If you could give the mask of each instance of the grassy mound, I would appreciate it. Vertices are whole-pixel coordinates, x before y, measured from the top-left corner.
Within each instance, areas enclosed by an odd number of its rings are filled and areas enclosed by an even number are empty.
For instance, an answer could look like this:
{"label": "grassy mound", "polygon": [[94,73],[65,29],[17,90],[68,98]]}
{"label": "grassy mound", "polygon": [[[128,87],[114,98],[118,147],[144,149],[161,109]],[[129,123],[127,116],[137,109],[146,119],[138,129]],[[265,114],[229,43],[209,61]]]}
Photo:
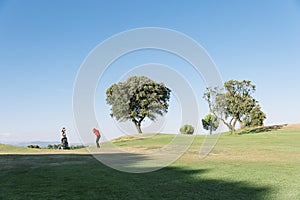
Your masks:
{"label": "grassy mound", "polygon": [[[1,179],[0,186],[0,199],[229,199],[233,200],[246,199],[258,200],[263,199],[300,199],[299,187],[300,183],[300,130],[280,129],[261,133],[230,136],[225,134],[221,135],[215,147],[209,156],[204,159],[199,160],[199,150],[205,136],[196,136],[194,142],[183,156],[171,165],[154,172],[143,174],[133,174],[116,171],[104,165],[89,154],[71,154],[66,152],[54,154],[29,154],[1,155],[0,164],[1,168],[0,175]],[[113,142],[121,148],[128,149],[143,149],[160,148],[168,144],[175,136],[170,134],[159,134],[127,138],[119,138]],[[1,145],[1,148],[16,148]],[[130,157],[130,153],[123,156]]]}
{"label": "grassy mound", "polygon": [[4,144],[0,144],[0,153],[9,152],[21,152],[27,149],[26,147],[22,147],[10,145]]}

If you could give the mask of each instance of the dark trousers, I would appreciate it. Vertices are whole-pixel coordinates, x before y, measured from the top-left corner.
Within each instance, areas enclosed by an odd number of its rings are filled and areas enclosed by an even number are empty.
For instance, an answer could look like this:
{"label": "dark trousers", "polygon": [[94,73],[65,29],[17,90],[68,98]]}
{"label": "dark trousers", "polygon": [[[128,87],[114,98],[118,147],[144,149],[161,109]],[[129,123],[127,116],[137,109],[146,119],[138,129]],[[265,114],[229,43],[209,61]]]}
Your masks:
{"label": "dark trousers", "polygon": [[98,148],[100,148],[99,142],[100,138],[100,135],[96,137],[96,143]]}

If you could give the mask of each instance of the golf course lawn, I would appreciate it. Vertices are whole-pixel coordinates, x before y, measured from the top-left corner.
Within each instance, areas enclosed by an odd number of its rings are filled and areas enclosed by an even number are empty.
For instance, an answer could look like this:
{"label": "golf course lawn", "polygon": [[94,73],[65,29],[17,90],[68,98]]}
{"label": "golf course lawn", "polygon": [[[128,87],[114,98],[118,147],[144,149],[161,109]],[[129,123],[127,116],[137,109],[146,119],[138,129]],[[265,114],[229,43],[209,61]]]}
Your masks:
{"label": "golf course lawn", "polygon": [[[222,134],[212,152],[204,159],[199,159],[199,150],[205,136],[196,136],[193,143],[183,156],[171,165],[157,171],[146,173],[126,173],[115,170],[102,164],[84,149],[74,150],[64,150],[30,149],[5,145],[0,145],[0,199],[231,199],[279,199],[300,199],[300,130],[281,130],[235,136]],[[145,153],[156,150],[173,140],[174,134],[158,134],[154,136],[137,138],[131,137],[115,140],[114,144],[130,152]]]}

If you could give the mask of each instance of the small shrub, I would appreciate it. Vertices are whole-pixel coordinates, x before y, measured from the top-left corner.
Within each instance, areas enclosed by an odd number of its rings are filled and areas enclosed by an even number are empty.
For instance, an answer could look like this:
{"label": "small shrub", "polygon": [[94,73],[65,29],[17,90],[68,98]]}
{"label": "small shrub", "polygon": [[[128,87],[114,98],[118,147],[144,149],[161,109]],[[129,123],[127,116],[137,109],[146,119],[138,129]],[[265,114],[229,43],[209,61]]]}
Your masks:
{"label": "small shrub", "polygon": [[[52,144],[54,145],[50,144],[46,147],[49,149],[62,149],[62,145],[60,144]],[[64,149],[73,149],[71,150],[85,148],[88,146],[80,145],[73,145],[67,148]]]}
{"label": "small shrub", "polygon": [[74,146],[73,145],[69,148],[73,149],[77,149],[86,148],[87,146],[82,145],[78,145]]}
{"label": "small shrub", "polygon": [[55,144],[51,145],[53,144],[48,144],[47,149],[60,149],[61,145],[62,144]]}
{"label": "small shrub", "polygon": [[40,149],[39,145],[29,145],[26,147],[31,148],[35,148]]}
{"label": "small shrub", "polygon": [[188,134],[192,135],[194,133],[194,129],[192,125],[183,125],[180,129],[181,134]]}

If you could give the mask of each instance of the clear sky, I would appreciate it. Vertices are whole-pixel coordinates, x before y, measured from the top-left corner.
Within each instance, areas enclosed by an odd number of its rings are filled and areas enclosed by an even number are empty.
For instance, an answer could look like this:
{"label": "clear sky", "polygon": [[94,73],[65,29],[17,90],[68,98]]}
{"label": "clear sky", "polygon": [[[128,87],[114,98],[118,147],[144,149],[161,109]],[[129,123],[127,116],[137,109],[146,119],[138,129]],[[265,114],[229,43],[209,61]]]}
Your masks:
{"label": "clear sky", "polygon": [[[70,142],[80,142],[75,127],[72,108],[72,97],[74,84],[79,68],[90,51],[106,39],[120,32],[135,28],[148,27],[159,27],[171,29],[184,33],[195,40],[204,47],[215,63],[224,81],[231,79],[243,80],[249,78],[258,88],[254,95],[260,103],[267,116],[266,124],[296,123],[300,122],[299,88],[300,82],[300,0],[294,0],[244,1],[232,0],[221,1],[217,0],[207,1],[163,1],[157,0],[149,1],[117,0],[98,1],[44,0],[10,1],[0,0],[0,134],[0,142],[27,141],[54,141],[60,139],[60,129],[65,125]],[[139,62],[133,62],[132,67],[146,63],[153,62],[174,65],[178,71],[188,77],[194,75],[184,70],[180,71],[179,61],[175,63],[176,57],[171,62],[168,55],[161,55],[157,52],[150,52],[154,60],[149,59],[149,52],[145,51],[139,58]],[[102,85],[99,85],[99,91],[96,97],[96,112],[98,118],[109,117],[109,113],[98,113],[97,109],[105,103],[104,94],[100,94]],[[122,80],[130,70],[116,77],[117,64],[114,71],[107,72],[106,76],[115,75],[107,85],[116,80]],[[205,85],[191,84],[200,102]],[[177,132],[177,126],[167,126],[166,132]],[[207,114],[206,108],[200,103],[201,114],[200,118]],[[128,59],[119,60],[120,65],[128,65],[132,62]]]}

